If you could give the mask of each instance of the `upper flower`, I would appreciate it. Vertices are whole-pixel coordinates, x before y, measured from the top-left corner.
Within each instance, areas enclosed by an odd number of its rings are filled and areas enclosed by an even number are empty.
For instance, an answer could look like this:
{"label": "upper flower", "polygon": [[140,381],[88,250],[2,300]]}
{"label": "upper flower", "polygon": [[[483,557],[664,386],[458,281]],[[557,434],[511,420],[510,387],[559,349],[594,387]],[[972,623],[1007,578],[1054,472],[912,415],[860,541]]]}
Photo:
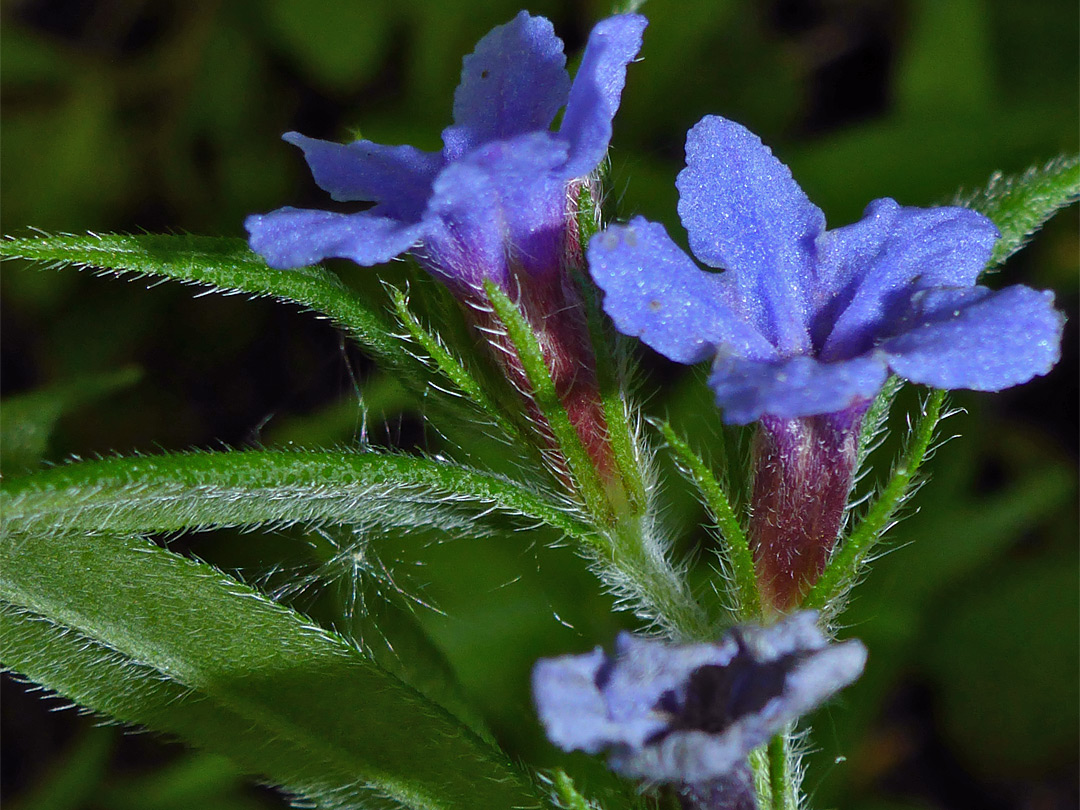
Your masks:
{"label": "upper flower", "polygon": [[866,649],[857,639],[830,645],[816,625],[817,613],[806,611],[791,615],[770,628],[747,626],[734,628],[717,644],[678,645],[620,634],[612,657],[599,648],[591,653],[538,661],[533,673],[533,690],[539,714],[551,741],[564,750],[610,751],[610,766],[622,775],[681,785],[700,785],[738,776],[750,752],[858,677],[865,665]]}
{"label": "upper flower", "polygon": [[767,415],[790,418],[837,412],[874,396],[890,372],[933,387],[999,390],[1047,373],[1058,359],[1063,317],[1053,307],[1053,294],[1015,285],[996,292],[975,284],[999,235],[991,220],[973,211],[958,207],[913,208],[883,198],[870,203],[861,222],[826,232],[824,217],[762,141],[739,124],[709,115],[687,133],[687,167],[678,175],[679,213],[695,257],[723,273],[702,271],[670,238],[663,227],[639,217],[594,237],[587,253],[592,276],[606,293],[604,307],[622,333],[635,335],[672,360],[688,364],[715,358],[710,382],[727,421],[743,425]]}
{"label": "upper flower", "polygon": [[[491,30],[464,61],[461,81],[454,96],[454,124],[443,131],[443,151],[431,154],[409,146],[386,146],[363,140],[344,145],[287,133],[283,139],[302,148],[318,185],[339,201],[365,201],[377,204],[356,214],[286,208],[247,219],[251,247],[273,267],[290,268],[312,264],[331,257],[348,258],[362,265],[375,265],[410,250],[429,270],[453,286],[475,286],[488,278],[506,288],[514,270],[538,277],[560,269],[568,220],[567,183],[594,170],[605,156],[628,65],[640,49],[645,19],[638,15],[618,15],[600,22],[593,30],[573,84],[566,71],[563,47],[548,20],[522,12],[510,22]],[[566,106],[558,132],[549,131],[553,119]]]}

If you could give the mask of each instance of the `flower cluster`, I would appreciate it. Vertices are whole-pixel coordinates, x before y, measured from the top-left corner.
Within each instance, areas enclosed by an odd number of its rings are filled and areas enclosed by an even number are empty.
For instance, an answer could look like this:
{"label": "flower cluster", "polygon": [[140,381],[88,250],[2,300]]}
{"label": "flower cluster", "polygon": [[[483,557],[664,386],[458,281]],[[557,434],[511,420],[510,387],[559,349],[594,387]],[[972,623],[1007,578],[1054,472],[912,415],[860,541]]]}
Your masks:
{"label": "flower cluster", "polygon": [[[443,151],[434,154],[408,146],[387,146],[364,140],[342,145],[287,132],[285,140],[301,148],[319,186],[339,201],[375,202],[369,209],[349,214],[287,207],[246,220],[251,246],[274,268],[294,268],[337,257],[372,266],[408,252],[461,295],[490,280],[509,291],[516,276],[540,279],[559,272],[577,231],[572,182],[590,174],[605,157],[628,63],[637,55],[646,21],[640,15],[621,15],[604,20],[593,29],[573,84],[566,71],[563,47],[548,20],[521,12],[514,20],[489,32],[466,59],[453,104],[454,124],[443,131]],[[566,107],[558,132],[549,131],[553,119]]]}
{"label": "flower cluster", "polygon": [[830,644],[816,625],[817,613],[804,610],[768,628],[745,626],[733,628],[719,643],[679,645],[620,633],[612,656],[599,648],[588,654],[541,660],[533,671],[533,690],[539,714],[551,741],[564,750],[609,751],[609,765],[622,775],[716,793],[732,780],[728,794],[738,794],[736,786],[743,783],[748,754],[858,677],[865,663],[866,649],[856,639]]}
{"label": "flower cluster", "polygon": [[739,124],[709,115],[687,133],[687,166],[678,176],[679,212],[695,257],[723,273],[702,271],[670,238],[663,227],[637,216],[628,225],[609,228],[589,244],[588,257],[592,276],[606,293],[604,307],[622,332],[637,336],[660,353],[682,364],[713,359],[710,383],[727,421],[744,425],[768,415],[784,419],[840,412],[865,403],[880,390],[889,372],[935,387],[997,391],[1048,372],[1058,358],[1063,318],[1053,307],[1053,295],[1017,285],[996,292],[976,284],[999,234],[991,221],[977,213],[960,207],[912,208],[885,198],[871,202],[861,222],[826,232],[823,212],[811,203],[788,170],[758,138]]}
{"label": "flower cluster", "polygon": [[832,231],[783,164],[746,127],[708,115],[688,133],[678,210],[697,263],[674,243],[662,226],[638,217],[595,236],[585,250],[578,227],[578,199],[606,154],[629,63],[639,51],[646,20],[634,13],[608,18],[593,28],[575,80],[569,80],[563,46],[547,20],[524,13],[486,35],[466,60],[440,153],[365,141],[339,145],[288,132],[284,139],[302,149],[318,185],[339,201],[375,204],[351,214],[286,208],[247,219],[251,247],[276,268],[300,267],[336,256],[371,266],[408,253],[472,307],[469,316],[494,345],[509,377],[529,399],[528,374],[486,302],[485,282],[509,292],[535,336],[561,403],[611,494],[619,492],[582,300],[567,271],[587,264],[615,326],[680,364],[712,360],[711,387],[728,423],[760,423],[755,442],[749,539],[764,612],[779,620],[770,627],[737,626],[716,643],[679,645],[622,633],[611,656],[603,651],[540,661],[532,674],[536,705],[550,739],[563,750],[606,751],[612,768],[625,776],[674,785],[686,807],[739,809],[757,806],[748,755],[859,676],[867,654],[860,641],[829,643],[817,625],[817,613],[795,611],[807,585],[820,576],[837,539],[850,496],[862,417],[890,374],[939,388],[997,391],[1048,372],[1058,358],[1063,321],[1050,293],[1015,285],[996,292],[977,283],[999,235],[991,220],[964,207],[913,208],[884,198],[870,202],[861,221]]}

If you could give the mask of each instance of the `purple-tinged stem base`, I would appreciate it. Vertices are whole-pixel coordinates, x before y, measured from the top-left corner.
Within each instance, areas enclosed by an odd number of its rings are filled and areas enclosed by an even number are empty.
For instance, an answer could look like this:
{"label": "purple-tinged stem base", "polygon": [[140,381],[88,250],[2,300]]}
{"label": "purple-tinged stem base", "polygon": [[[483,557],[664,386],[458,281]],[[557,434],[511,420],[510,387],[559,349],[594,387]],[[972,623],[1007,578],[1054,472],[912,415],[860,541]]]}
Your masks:
{"label": "purple-tinged stem base", "polygon": [[748,762],[744,762],[730,773],[727,777],[709,782],[682,786],[678,792],[680,804],[684,810],[758,810],[752,773]]}
{"label": "purple-tinged stem base", "polygon": [[753,449],[754,476],[749,538],[763,604],[777,613],[789,612],[797,606],[805,592],[820,577],[838,537],[853,482],[860,426],[869,403],[864,401],[838,413],[788,419],[764,416],[760,423]]}

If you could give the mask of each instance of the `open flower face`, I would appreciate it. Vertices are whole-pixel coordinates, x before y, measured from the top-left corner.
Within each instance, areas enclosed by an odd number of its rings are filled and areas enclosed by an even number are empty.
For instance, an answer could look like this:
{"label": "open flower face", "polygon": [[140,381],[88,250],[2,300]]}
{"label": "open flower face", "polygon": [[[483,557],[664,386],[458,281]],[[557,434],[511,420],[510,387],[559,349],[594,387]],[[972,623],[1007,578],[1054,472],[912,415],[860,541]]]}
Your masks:
{"label": "open flower face", "polygon": [[816,626],[817,613],[806,611],[792,615],[769,628],[746,626],[733,629],[719,643],[680,645],[620,633],[612,656],[599,649],[584,655],[541,660],[533,671],[533,690],[540,717],[552,742],[565,750],[609,751],[611,767],[622,775],[681,785],[703,785],[732,777],[740,780],[748,754],[859,676],[865,664],[866,650],[858,640],[830,644]]}
{"label": "open flower face", "polygon": [[587,255],[592,276],[605,293],[604,307],[623,333],[636,336],[668,358],[685,364],[713,359],[711,384],[726,421],[744,425],[767,415],[787,419],[856,409],[880,390],[889,372],[935,387],[996,391],[1047,373],[1058,359],[1063,317],[1053,307],[1053,294],[1015,285],[996,292],[975,284],[999,235],[991,220],[964,207],[906,208],[887,198],[871,202],[861,222],[826,232],[823,212],[811,203],[788,170],[755,135],[737,123],[707,115],[687,134],[687,167],[678,175],[679,212],[695,257],[720,273],[702,270],[670,239],[663,227],[637,216],[628,225],[611,227],[591,241]]}
{"label": "open flower face", "polygon": [[[376,203],[366,210],[351,214],[286,208],[247,219],[251,247],[276,268],[306,266],[333,257],[350,259],[363,266],[382,263],[410,251],[427,269],[456,290],[473,289],[490,279],[507,290],[515,273],[539,279],[562,269],[568,241],[576,237],[571,182],[592,172],[605,156],[628,65],[640,48],[646,20],[638,15],[620,15],[602,21],[592,31],[576,78],[571,84],[562,45],[548,20],[521,12],[514,20],[490,31],[464,61],[461,81],[454,98],[454,123],[443,132],[444,150],[433,154],[408,146],[386,146],[364,140],[342,145],[288,132],[283,138],[303,150],[317,183],[336,200]],[[566,107],[559,131],[549,130],[557,112]]]}

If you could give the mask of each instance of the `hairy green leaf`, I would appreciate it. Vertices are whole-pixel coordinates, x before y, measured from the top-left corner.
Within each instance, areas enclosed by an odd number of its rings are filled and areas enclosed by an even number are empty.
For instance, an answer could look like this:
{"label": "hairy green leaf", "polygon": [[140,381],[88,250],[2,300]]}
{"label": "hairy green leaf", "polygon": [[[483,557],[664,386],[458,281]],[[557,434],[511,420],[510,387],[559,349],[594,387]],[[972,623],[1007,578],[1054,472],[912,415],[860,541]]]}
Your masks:
{"label": "hairy green leaf", "polygon": [[496,315],[505,327],[530,384],[535,401],[546,419],[561,452],[566,459],[575,483],[590,513],[601,523],[609,523],[613,518],[611,507],[598,473],[558,395],[554,381],[546,364],[537,336],[515,303],[494,282],[486,281],[485,290]]}
{"label": "hairy green leaf", "polygon": [[51,267],[73,266],[109,272],[161,277],[212,287],[224,293],[246,293],[294,303],[325,315],[348,332],[381,361],[399,366],[403,355],[389,320],[346,287],[336,275],[320,267],[279,270],[272,269],[240,239],[187,235],[135,235],[107,234],[86,236],[52,235],[0,239],[0,257],[25,259]]}
{"label": "hairy green leaf", "polygon": [[527,447],[519,429],[505,414],[503,409],[490,397],[482,384],[447,347],[439,335],[426,329],[409,307],[408,297],[400,289],[392,289],[391,295],[395,309],[402,324],[416,343],[423,348],[433,363],[461,394],[478,407],[507,438],[515,441],[519,446]]}
{"label": "hairy green leaf", "polygon": [[757,585],[753,558],[746,535],[726,495],[707,464],[674,430],[669,423],[657,419],[655,424],[659,427],[669,445],[676,454],[690,478],[697,486],[709,511],[716,523],[725,544],[724,559],[730,567],[732,591],[735,613],[742,619],[751,619],[761,616],[761,600]]}
{"label": "hairy green leaf", "polygon": [[446,711],[404,683],[345,640],[205,564],[176,555],[139,538],[57,533],[38,538],[11,532],[0,543],[0,646],[5,666],[97,712],[177,736],[189,742],[227,756],[249,771],[268,778],[322,808],[424,808],[539,807],[541,802],[535,784],[506,757]]}
{"label": "hairy green leaf", "polygon": [[[508,479],[450,463],[396,454],[286,451],[244,451],[101,459],[71,464],[4,482],[0,495],[6,531],[41,537],[56,532],[125,535],[213,528],[303,524],[367,524],[381,520],[409,522],[417,515],[438,522],[440,512],[474,508],[495,510],[552,526],[582,540],[591,535],[587,527],[554,502]],[[454,524],[467,531],[466,521]]]}
{"label": "hairy green leaf", "polygon": [[[637,417],[628,400],[627,384],[629,360],[622,339],[614,333],[600,305],[599,292],[592,283],[580,275],[576,280],[584,302],[599,390],[611,450],[621,475],[631,509],[639,513],[646,511],[650,486],[649,457],[636,428]],[[579,211],[579,234],[596,233],[595,213],[590,210],[591,198],[583,189],[580,199],[583,208]]]}
{"label": "hairy green leaf", "polygon": [[1036,232],[1061,208],[1076,202],[1080,197],[1080,156],[1061,156],[1040,167],[1032,167],[1019,175],[994,174],[985,188],[971,195],[958,195],[956,202],[984,214],[994,221],[1002,234],[994,248],[987,269],[995,268],[1024,246],[1030,237]]}

